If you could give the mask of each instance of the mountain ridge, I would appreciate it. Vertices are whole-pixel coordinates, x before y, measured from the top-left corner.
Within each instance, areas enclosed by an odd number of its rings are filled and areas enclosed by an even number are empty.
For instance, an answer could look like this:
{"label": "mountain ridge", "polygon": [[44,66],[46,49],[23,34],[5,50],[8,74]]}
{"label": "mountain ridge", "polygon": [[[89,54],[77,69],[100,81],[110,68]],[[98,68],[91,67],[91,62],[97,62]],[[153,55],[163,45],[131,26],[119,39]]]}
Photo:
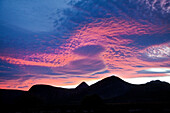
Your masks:
{"label": "mountain ridge", "polygon": [[84,81],[80,83],[75,89],[83,89],[89,87],[89,85],[85,82]]}
{"label": "mountain ridge", "polygon": [[8,105],[15,104],[17,105],[23,103],[23,102],[30,103],[34,105],[59,105],[72,104],[76,104],[80,105],[84,99],[88,99],[89,97],[92,101],[93,99],[94,98],[99,99],[105,102],[106,103],[121,103],[132,102],[130,103],[137,102],[170,102],[169,96],[170,94],[170,84],[165,82],[159,81],[152,81],[145,84],[137,85],[126,82],[118,77],[114,76],[112,76],[103,79],[89,86],[84,82],[80,83],[76,88],[70,89],[58,87],[42,84],[33,85],[29,90],[22,93],[23,91],[17,91],[17,94],[13,93],[10,93],[13,91],[9,90],[6,90],[0,89],[0,100],[2,100],[0,104]]}

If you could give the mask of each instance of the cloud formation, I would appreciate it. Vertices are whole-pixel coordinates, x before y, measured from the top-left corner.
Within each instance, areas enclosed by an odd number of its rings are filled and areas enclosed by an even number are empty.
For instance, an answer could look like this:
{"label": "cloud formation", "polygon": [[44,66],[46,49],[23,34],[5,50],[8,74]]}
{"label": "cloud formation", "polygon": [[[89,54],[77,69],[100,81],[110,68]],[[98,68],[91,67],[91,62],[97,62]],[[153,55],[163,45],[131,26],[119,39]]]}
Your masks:
{"label": "cloud formation", "polygon": [[[58,86],[75,85],[83,81],[94,81],[113,74],[123,78],[128,78],[165,76],[169,76],[169,71],[163,72],[147,71],[150,69],[164,69],[169,67],[170,51],[169,47],[170,41],[169,27],[170,23],[169,16],[169,5],[167,0],[155,0],[151,1],[147,0],[111,0],[106,2],[105,0],[86,0],[88,1],[80,0],[71,0],[66,2],[53,0],[55,1],[50,1],[50,4],[55,3],[62,3],[62,7],[53,5],[48,9],[43,8],[44,12],[40,15],[36,15],[39,10],[35,11],[29,7],[24,8],[29,15],[25,14],[20,10],[12,15],[9,15],[14,18],[9,18],[8,16],[3,16],[13,9],[12,5],[0,8],[0,12],[5,9],[7,11],[0,15],[4,17],[0,21],[0,36],[2,37],[0,40],[0,88],[7,88],[28,89],[31,85],[40,83],[54,85]],[[38,19],[39,24],[34,27],[33,23],[29,23],[30,26],[26,25],[22,26],[24,22],[31,22],[37,18],[37,17],[41,17],[42,22]],[[38,2],[32,5],[32,7],[43,7],[40,5],[49,6],[45,2],[41,3]],[[17,6],[17,9],[23,9],[22,2],[19,4],[14,3],[13,6]],[[2,24],[4,18],[10,24]],[[24,19],[24,17],[33,17],[33,20]],[[15,21],[22,18],[21,22]],[[46,29],[46,25],[50,27]],[[40,31],[47,31],[45,32],[38,32]],[[15,19],[14,16],[18,16]],[[32,4],[31,0],[29,3]],[[54,10],[51,9],[53,6]]]}
{"label": "cloud formation", "polygon": [[84,46],[77,48],[74,50],[73,51],[74,53],[80,55],[80,56],[84,56],[93,57],[99,54],[104,51],[104,48],[102,46],[98,45],[87,45],[85,46]]}

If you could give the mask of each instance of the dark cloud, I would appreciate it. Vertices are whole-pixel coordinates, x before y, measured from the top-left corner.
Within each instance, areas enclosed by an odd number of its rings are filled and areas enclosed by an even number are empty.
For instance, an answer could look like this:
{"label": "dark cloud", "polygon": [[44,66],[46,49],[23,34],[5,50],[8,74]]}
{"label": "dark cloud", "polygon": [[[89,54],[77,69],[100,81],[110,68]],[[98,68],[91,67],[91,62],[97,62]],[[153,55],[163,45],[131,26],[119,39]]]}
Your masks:
{"label": "dark cloud", "polygon": [[49,73],[45,73],[43,74],[52,75],[62,75],[64,74],[60,73],[48,72]]}
{"label": "dark cloud", "polygon": [[[74,3],[70,2],[70,5],[74,7],[74,9],[71,9],[69,8],[59,11],[58,10],[55,12],[63,15],[67,17],[68,18],[63,18],[62,16],[58,16],[58,17],[54,22],[55,26],[58,26],[58,23],[62,23],[62,27],[63,28],[59,27],[56,29],[61,31],[66,30],[64,31],[74,30],[74,28],[81,24],[91,23],[97,18],[103,18],[118,17],[127,18],[127,16],[128,16],[137,20],[144,24],[146,24],[146,20],[152,23],[157,24],[165,24],[170,22],[170,19],[167,18],[169,17],[168,10],[168,2],[163,1],[166,7],[163,6],[159,0],[154,3],[155,2],[148,1],[151,3],[147,3],[148,0],[110,0],[106,2],[105,0],[89,0],[83,1],[85,0],[81,0],[79,1]],[[124,12],[127,15],[123,15]]]}
{"label": "dark cloud", "polygon": [[[151,34],[139,35],[135,35],[125,36],[127,35],[120,36],[126,39],[132,39],[133,41],[134,42],[129,44],[126,46],[134,47],[138,47],[139,49],[143,49],[150,46],[155,45],[156,45],[168,42],[170,41],[170,34],[167,33],[163,34],[162,34],[158,33],[160,34],[155,34],[149,35]],[[168,27],[167,28],[168,30]]]}
{"label": "dark cloud", "polygon": [[159,66],[163,67],[170,67],[170,64],[169,63],[165,63]]}
{"label": "dark cloud", "polygon": [[17,74],[22,73],[19,66],[17,65],[12,64],[8,63],[7,62],[0,59],[0,70],[4,71],[5,72],[12,73],[16,73]]}
{"label": "dark cloud", "polygon": [[137,65],[135,66],[131,66],[134,67],[141,68],[146,66]]}
{"label": "dark cloud", "polygon": [[63,75],[65,74],[78,75],[92,73],[92,72],[100,70],[105,68],[105,65],[102,60],[92,59],[83,59],[79,60],[71,61],[70,64],[65,66],[61,67],[52,68],[54,72],[55,74],[55,72],[58,73],[62,73]]}
{"label": "dark cloud", "polygon": [[3,82],[7,80],[16,80],[20,78],[20,77],[16,75],[18,74],[12,73],[2,73],[1,71],[0,76],[0,82]]}
{"label": "dark cloud", "polygon": [[118,67],[114,65],[110,64],[107,64],[110,69],[119,69],[120,70],[124,68],[122,67]]}
{"label": "dark cloud", "polygon": [[[52,69],[48,67],[36,66],[25,65],[21,66],[13,64],[10,64],[4,61],[0,60],[0,70],[3,70],[0,73],[0,82],[3,82],[7,80],[18,80],[19,82],[23,82],[30,79],[43,78],[49,78],[46,76],[46,77],[42,75],[61,75],[60,73],[55,73],[51,70]],[[29,72],[32,75],[28,75]],[[39,75],[40,73],[41,75],[41,76]]]}
{"label": "dark cloud", "polygon": [[108,73],[110,73],[110,71],[108,70],[104,70],[106,71],[97,72],[91,75],[103,74]]}
{"label": "dark cloud", "polygon": [[[22,69],[25,73],[29,72],[28,73],[32,72],[30,73],[34,74],[54,74],[51,69],[50,67],[36,66],[26,65],[22,67]],[[57,73],[56,72],[56,74],[57,74]]]}
{"label": "dark cloud", "polygon": [[66,74],[77,75],[85,74],[86,73],[79,71],[81,70],[74,71],[74,68],[73,71],[71,70],[70,69],[71,72],[67,71]]}
{"label": "dark cloud", "polygon": [[83,76],[79,75],[81,76],[75,75],[77,76],[70,76],[68,77],[75,78],[73,77],[80,78],[99,78],[96,76]]}
{"label": "dark cloud", "polygon": [[34,75],[27,75],[23,76],[20,76],[20,80],[19,78],[18,82],[24,82],[25,81],[33,78],[37,76]]}
{"label": "dark cloud", "polygon": [[30,86],[28,86],[18,86],[18,88],[26,88]]}
{"label": "dark cloud", "polygon": [[60,78],[64,79],[68,79],[68,77],[58,77],[54,79]]}
{"label": "dark cloud", "polygon": [[16,80],[20,78],[21,77],[17,76],[24,73],[20,70],[19,66],[14,65],[1,60],[0,61],[0,71],[1,69],[0,76],[0,82],[4,82],[6,80]]}
{"label": "dark cloud", "polygon": [[19,82],[23,82],[32,78],[36,78],[36,76],[34,75],[23,75],[25,74],[21,75],[23,74],[18,75],[20,74],[10,73],[0,73],[0,82],[3,82],[9,80],[17,80]]}
{"label": "dark cloud", "polygon": [[28,73],[30,73],[36,75],[40,74],[53,75],[63,75],[60,73],[54,73],[51,69],[50,67],[40,66],[25,65],[19,66],[21,65],[11,64],[4,61],[0,60],[0,70],[3,70],[3,73],[1,75],[3,74],[11,76],[9,75],[17,75],[15,74],[22,75],[20,74],[24,75]]}
{"label": "dark cloud", "polygon": [[[54,74],[50,68],[49,67],[35,66],[30,66],[26,65],[22,66],[17,65],[8,63],[4,61],[0,60],[0,70],[3,70],[0,73],[0,82],[2,82],[10,80],[15,80],[19,82],[23,82],[30,79],[42,78],[44,74],[50,75],[54,75]],[[56,76],[59,73],[55,73]],[[38,74],[42,74],[41,76]],[[30,75],[27,74],[30,73]]]}
{"label": "dark cloud", "polygon": [[87,46],[83,46],[78,48],[73,51],[74,53],[79,55],[86,56],[92,56],[97,55],[103,51],[104,51],[104,48],[102,46],[98,45],[85,45]]}
{"label": "dark cloud", "polygon": [[160,72],[156,72],[144,70],[139,70],[141,71],[135,71],[139,74],[157,74],[166,73],[170,73],[170,71]]}
{"label": "dark cloud", "polygon": [[70,67],[74,69],[79,69],[83,71],[91,72],[100,70],[106,67],[105,66],[105,65],[102,60],[92,59],[80,59],[82,60],[77,60],[73,61],[70,63]]}
{"label": "dark cloud", "polygon": [[75,82],[72,81],[67,81],[69,82],[64,82],[64,84],[70,84]]}
{"label": "dark cloud", "polygon": [[[121,50],[116,51],[114,48],[110,48],[112,51],[114,56],[115,55],[119,55],[117,56],[116,57],[126,56],[125,55]],[[128,58],[128,55],[127,56]]]}

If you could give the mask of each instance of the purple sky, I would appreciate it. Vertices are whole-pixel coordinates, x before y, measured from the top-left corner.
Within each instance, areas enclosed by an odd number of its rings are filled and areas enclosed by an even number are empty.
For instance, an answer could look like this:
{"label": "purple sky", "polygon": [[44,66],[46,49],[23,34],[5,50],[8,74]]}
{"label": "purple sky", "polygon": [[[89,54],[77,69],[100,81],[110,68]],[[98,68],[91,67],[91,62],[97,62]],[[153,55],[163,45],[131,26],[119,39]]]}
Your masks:
{"label": "purple sky", "polygon": [[170,82],[170,8],[168,0],[110,0],[106,2],[105,0],[47,0],[1,0],[0,3],[0,80],[0,88],[19,89],[28,90],[33,84],[47,84],[64,87],[73,87],[83,81],[91,84],[103,78],[113,75],[115,75],[131,83],[143,83],[152,80],[159,79],[165,81]]}

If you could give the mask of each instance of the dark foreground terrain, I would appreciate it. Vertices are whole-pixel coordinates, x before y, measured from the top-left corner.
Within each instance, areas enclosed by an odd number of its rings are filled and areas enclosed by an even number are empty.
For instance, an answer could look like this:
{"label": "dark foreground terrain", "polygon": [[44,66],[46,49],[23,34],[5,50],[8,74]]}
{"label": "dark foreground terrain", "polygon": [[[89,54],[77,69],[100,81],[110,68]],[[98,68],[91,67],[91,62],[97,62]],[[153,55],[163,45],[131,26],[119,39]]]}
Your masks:
{"label": "dark foreground terrain", "polygon": [[108,104],[101,106],[90,107],[79,105],[68,105],[48,106],[28,106],[9,106],[5,108],[1,108],[1,113],[170,113],[170,104],[166,103],[120,103],[118,104]]}
{"label": "dark foreground terrain", "polygon": [[113,76],[104,79],[90,86],[83,82],[74,89],[68,89],[56,87],[45,85],[35,85],[31,87],[29,91],[12,90],[0,89],[0,102],[1,106],[0,111],[2,113],[170,113],[170,84],[165,82],[157,81],[152,81],[145,84],[137,85],[130,84],[124,81],[117,77]]}

